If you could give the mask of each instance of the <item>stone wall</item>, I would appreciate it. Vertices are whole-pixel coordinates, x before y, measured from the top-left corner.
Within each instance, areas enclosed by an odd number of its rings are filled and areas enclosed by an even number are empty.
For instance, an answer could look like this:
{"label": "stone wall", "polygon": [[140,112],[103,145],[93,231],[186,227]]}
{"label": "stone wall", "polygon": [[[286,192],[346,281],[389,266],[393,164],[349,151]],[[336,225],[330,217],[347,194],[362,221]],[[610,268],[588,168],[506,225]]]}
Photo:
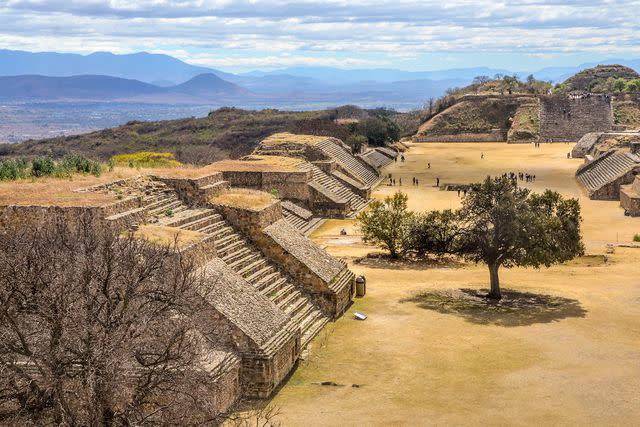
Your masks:
{"label": "stone wall", "polygon": [[626,185],[621,186],[620,191],[620,203],[621,207],[625,210],[625,214],[636,217],[640,215],[640,177],[635,177],[635,178],[632,184]]}
{"label": "stone wall", "polygon": [[242,391],[240,381],[240,376],[241,362],[240,358],[234,355],[229,355],[216,367],[215,371],[210,373],[210,380],[213,386],[213,396],[206,396],[211,400],[216,412],[222,414],[226,414],[238,401],[242,395]]}
{"label": "stone wall", "polygon": [[249,398],[258,398],[262,399],[270,397],[273,392],[278,386],[289,374],[296,364],[300,353],[300,344],[299,337],[292,337],[283,345],[279,349],[276,354],[271,357],[264,357],[244,358],[242,363],[241,376],[243,395]]}
{"label": "stone wall", "polygon": [[309,208],[315,213],[321,216],[331,218],[346,218],[351,210],[350,200],[345,199],[339,199],[335,194],[327,192],[325,188],[313,182],[312,181],[309,185],[311,192],[311,198]]}
{"label": "stone wall", "polygon": [[554,95],[541,96],[540,101],[540,140],[551,142],[576,142],[586,134],[592,132],[604,132],[612,129],[614,123],[611,99],[610,95],[589,94],[580,96]]}
{"label": "stone wall", "polygon": [[305,204],[309,203],[311,193],[307,183],[311,180],[311,171],[283,172],[275,171],[271,172],[259,171],[227,171],[223,172],[224,179],[230,183],[232,187],[239,187],[260,190],[270,192],[274,189],[278,191],[279,197],[299,201]]}
{"label": "stone wall", "polygon": [[592,200],[619,200],[620,196],[620,192],[621,186],[625,185],[630,184],[635,180],[636,172],[632,170],[627,173],[608,183],[589,195]]}
{"label": "stone wall", "polygon": [[[253,210],[223,205],[217,206],[227,221],[247,235],[256,246],[271,260],[296,280],[293,281],[307,293],[315,296],[314,300],[322,309],[325,314],[333,317],[342,312],[344,307],[338,305],[338,298],[335,292],[329,289],[329,284],[345,267],[344,263],[331,256],[314,243],[300,234],[296,229],[283,219],[280,202],[276,202],[260,210]],[[347,304],[342,297],[340,304]]]}
{"label": "stone wall", "polygon": [[[208,202],[208,198],[216,194],[229,188],[228,183],[223,181],[223,175],[220,173],[216,173],[209,176],[194,179],[186,178],[154,177],[154,178],[164,183],[175,190],[180,200],[192,207],[201,207],[206,206]],[[218,185],[210,185],[212,184],[220,184]]]}
{"label": "stone wall", "polygon": [[464,133],[452,135],[421,135],[414,137],[414,142],[503,142],[507,141],[507,130],[496,129],[488,133]]}

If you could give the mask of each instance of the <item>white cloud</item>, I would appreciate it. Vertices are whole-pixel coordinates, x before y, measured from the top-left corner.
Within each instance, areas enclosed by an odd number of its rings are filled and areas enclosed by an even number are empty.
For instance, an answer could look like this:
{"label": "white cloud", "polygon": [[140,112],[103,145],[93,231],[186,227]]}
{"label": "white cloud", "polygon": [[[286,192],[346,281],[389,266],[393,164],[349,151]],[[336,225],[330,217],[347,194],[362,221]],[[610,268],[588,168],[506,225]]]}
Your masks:
{"label": "white cloud", "polygon": [[[592,1],[570,2],[531,0],[476,1],[452,0],[445,2],[339,0],[313,1],[271,0],[6,0],[0,3],[0,47],[40,51],[49,50],[76,52],[107,50],[120,53],[141,50],[160,51],[197,63],[210,65],[272,67],[286,64],[339,63],[351,66],[392,63],[394,59],[411,61],[430,53],[512,53],[544,59],[565,52],[586,52],[610,55],[636,55],[640,53],[640,22],[632,11],[640,10],[640,1]],[[352,58],[346,61],[339,59],[346,56]]]}

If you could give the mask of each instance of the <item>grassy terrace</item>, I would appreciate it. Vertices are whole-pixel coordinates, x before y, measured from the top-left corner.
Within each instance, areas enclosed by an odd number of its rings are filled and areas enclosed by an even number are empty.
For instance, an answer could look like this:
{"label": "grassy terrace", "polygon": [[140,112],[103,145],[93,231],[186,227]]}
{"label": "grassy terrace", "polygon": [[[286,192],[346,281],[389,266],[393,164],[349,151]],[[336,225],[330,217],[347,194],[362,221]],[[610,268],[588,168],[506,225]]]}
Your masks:
{"label": "grassy terrace", "polygon": [[181,229],[174,227],[151,225],[141,225],[136,231],[134,235],[136,238],[143,239],[155,244],[163,246],[174,246],[178,248],[181,248],[197,242],[202,239],[203,235],[202,233],[195,231]]}
{"label": "grassy terrace", "polygon": [[231,191],[223,193],[210,199],[211,203],[254,210],[258,210],[268,206],[276,200],[271,194],[265,192],[247,189],[232,189]]}
{"label": "grassy terrace", "polygon": [[278,156],[263,156],[253,155],[239,160],[224,160],[210,165],[211,170],[224,171],[271,171],[292,172],[298,170],[298,166],[304,162],[302,159]]}
{"label": "grassy terrace", "polygon": [[288,133],[278,133],[274,134],[263,140],[262,140],[261,144],[267,146],[273,146],[289,144],[305,144],[314,145],[318,143],[327,139],[329,137],[323,136],[307,135],[303,135]]}
{"label": "grassy terrace", "polygon": [[116,167],[111,171],[105,171],[98,177],[88,174],[77,174],[69,178],[48,177],[20,179],[21,180],[0,182],[0,205],[11,205],[70,206],[99,206],[116,200],[113,194],[109,194],[94,192],[78,192],[77,190],[92,186],[141,175],[139,170],[132,168]]}

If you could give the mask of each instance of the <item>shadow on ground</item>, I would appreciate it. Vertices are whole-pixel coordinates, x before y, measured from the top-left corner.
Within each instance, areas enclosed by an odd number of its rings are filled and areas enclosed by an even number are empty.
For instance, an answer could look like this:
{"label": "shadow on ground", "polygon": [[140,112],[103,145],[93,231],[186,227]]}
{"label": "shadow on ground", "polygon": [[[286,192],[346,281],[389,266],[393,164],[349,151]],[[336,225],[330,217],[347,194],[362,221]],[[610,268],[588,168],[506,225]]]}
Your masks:
{"label": "shadow on ground", "polygon": [[587,312],[580,304],[578,300],[557,296],[524,292],[508,289],[502,289],[503,299],[497,301],[486,298],[488,290],[478,289],[460,288],[462,289],[439,290],[420,292],[412,297],[401,300],[402,303],[411,302],[422,308],[436,311],[441,313],[457,315],[472,323],[509,327],[524,326],[539,323],[548,323],[571,317],[585,317]]}
{"label": "shadow on ground", "polygon": [[401,270],[424,270],[438,268],[460,268],[466,265],[462,262],[452,257],[441,257],[437,258],[427,257],[413,257],[409,256],[396,259],[392,258],[387,254],[375,253],[371,253],[364,257],[356,258],[352,261],[356,264],[365,266],[371,268]]}

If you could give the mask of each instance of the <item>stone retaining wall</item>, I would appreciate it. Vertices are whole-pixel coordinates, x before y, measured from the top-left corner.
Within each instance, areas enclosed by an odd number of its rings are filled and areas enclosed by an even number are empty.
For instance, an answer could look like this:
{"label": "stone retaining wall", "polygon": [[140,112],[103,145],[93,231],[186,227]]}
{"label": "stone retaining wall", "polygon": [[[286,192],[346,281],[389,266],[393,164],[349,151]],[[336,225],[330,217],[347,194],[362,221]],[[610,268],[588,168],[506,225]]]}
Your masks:
{"label": "stone retaining wall", "polygon": [[282,217],[281,202],[277,201],[261,210],[253,210],[223,205],[216,206],[228,222],[248,236],[254,244],[270,259],[295,279],[295,283],[300,286],[307,293],[315,296],[314,301],[322,308],[323,312],[332,318],[341,313],[344,307],[338,306],[338,299],[336,293],[330,290],[328,285],[345,266],[342,262],[331,256],[314,243],[303,236]]}
{"label": "stone retaining wall", "polygon": [[472,133],[464,133],[452,135],[444,135],[418,136],[414,137],[414,142],[462,142],[460,143],[469,142],[503,142],[507,141],[507,130],[497,129],[487,133],[480,133],[476,134]]}
{"label": "stone retaining wall", "polygon": [[272,172],[256,171],[227,171],[223,172],[224,179],[230,183],[232,187],[237,187],[248,188],[270,192],[275,189],[281,198],[296,200],[308,204],[310,197],[310,191],[308,187],[308,183],[311,179],[311,171],[301,171],[291,172],[282,172],[276,171]]}
{"label": "stone retaining wall", "polygon": [[540,140],[551,142],[576,142],[586,134],[592,132],[603,132],[611,130],[614,124],[611,96],[598,94],[590,94],[577,97],[564,95],[548,95],[540,97]]}

